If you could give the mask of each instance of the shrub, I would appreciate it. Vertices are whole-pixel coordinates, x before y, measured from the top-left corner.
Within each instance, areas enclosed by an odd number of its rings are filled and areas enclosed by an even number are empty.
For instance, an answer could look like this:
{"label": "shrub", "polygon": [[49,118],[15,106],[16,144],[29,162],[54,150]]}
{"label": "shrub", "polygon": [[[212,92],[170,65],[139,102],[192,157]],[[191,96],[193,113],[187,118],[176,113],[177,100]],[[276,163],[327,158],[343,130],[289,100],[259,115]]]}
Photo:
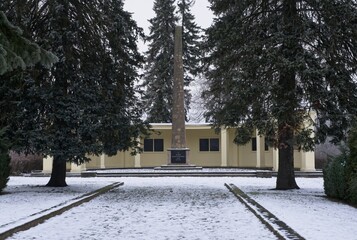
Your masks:
{"label": "shrub", "polygon": [[3,132],[5,131],[0,131],[0,194],[5,187],[9,179],[10,171],[10,165],[9,167],[10,162],[10,158],[8,154],[9,152],[8,146],[6,142],[6,139],[3,138]]}
{"label": "shrub", "polygon": [[345,200],[348,198],[347,195],[348,183],[346,173],[346,165],[349,157],[349,153],[347,149],[342,149],[342,153],[336,157],[332,157],[331,159],[323,171],[324,182],[324,186],[325,194],[330,197]]}
{"label": "shrub", "polygon": [[348,193],[349,191],[349,202],[351,202],[353,204],[357,205],[357,175],[354,175],[351,179],[349,183],[350,183],[349,186]]}
{"label": "shrub", "polygon": [[10,164],[11,168],[11,174],[14,175],[18,175],[22,173],[29,173],[34,170],[41,170],[42,168],[42,160],[44,158],[40,155],[35,155],[29,154],[29,155],[14,153],[16,152],[10,152],[11,160]]}

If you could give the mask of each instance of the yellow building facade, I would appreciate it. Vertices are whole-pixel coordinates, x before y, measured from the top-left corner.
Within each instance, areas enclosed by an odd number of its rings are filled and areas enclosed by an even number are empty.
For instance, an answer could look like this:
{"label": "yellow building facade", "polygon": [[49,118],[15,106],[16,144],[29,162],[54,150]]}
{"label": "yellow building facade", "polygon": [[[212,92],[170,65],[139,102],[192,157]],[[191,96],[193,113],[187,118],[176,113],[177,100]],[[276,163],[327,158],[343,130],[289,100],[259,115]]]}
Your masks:
{"label": "yellow building facade", "polygon": [[[251,141],[243,146],[237,145],[233,142],[236,129],[232,128],[225,129],[221,129],[220,133],[216,133],[210,124],[186,124],[186,143],[189,150],[188,164],[204,167],[228,167],[251,168],[267,168],[277,171],[278,167],[278,150],[266,145],[264,137],[257,134],[253,135]],[[144,168],[164,166],[168,164],[168,150],[171,146],[171,124],[151,124],[153,132],[149,137],[140,141],[144,150],[142,153],[132,156],[129,151],[125,152],[119,152],[114,156],[100,155],[102,156],[91,156],[91,161],[82,165],[68,164],[67,169],[73,172],[79,172],[90,169],[134,168]],[[315,161],[314,152],[294,151],[294,166],[301,171],[315,171]],[[43,172],[51,172],[52,166],[52,158],[45,158],[43,164]]]}

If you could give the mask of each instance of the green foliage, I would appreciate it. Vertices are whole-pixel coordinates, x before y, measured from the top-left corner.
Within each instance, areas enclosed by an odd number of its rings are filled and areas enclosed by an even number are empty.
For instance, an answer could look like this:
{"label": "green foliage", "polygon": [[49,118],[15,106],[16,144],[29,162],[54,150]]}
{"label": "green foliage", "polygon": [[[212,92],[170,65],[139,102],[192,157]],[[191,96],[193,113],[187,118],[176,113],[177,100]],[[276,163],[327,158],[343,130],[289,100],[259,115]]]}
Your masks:
{"label": "green foliage", "polygon": [[[195,17],[191,11],[192,6],[195,4],[195,0],[180,0],[178,3],[178,8],[177,13],[181,20],[179,24],[183,27],[183,59],[184,79],[184,83],[187,88],[193,81],[196,76],[200,73],[201,69],[201,60],[203,56],[201,46],[201,35],[202,29],[197,25],[195,21]],[[191,98],[191,94],[188,89],[185,89],[185,106],[186,114],[190,108]]]}
{"label": "green foliage", "polygon": [[348,191],[349,195],[349,201],[353,204],[357,205],[357,175],[353,175],[350,180],[349,185]]}
{"label": "green foliage", "polygon": [[142,30],[137,26],[130,13],[123,10],[123,0],[95,1],[61,1],[57,0],[45,1],[28,1],[24,2],[5,0],[0,3],[0,9],[6,10],[16,23],[24,29],[24,34],[58,56],[59,61],[48,71],[40,66],[36,66],[30,70],[23,73],[21,88],[17,90],[17,110],[11,125],[11,137],[17,141],[14,147],[18,150],[39,153],[53,156],[60,161],[70,161],[79,164],[89,160],[88,154],[98,154],[105,153],[112,156],[118,151],[132,149],[139,151],[136,137],[148,129],[141,119],[142,109],[134,84],[138,77],[137,69],[143,64],[143,58],[137,48],[137,38],[142,35]]}
{"label": "green foliage", "polygon": [[[357,68],[357,7],[354,1],[318,0],[306,1],[285,0],[281,1],[260,1],[250,0],[234,1],[210,0],[212,10],[216,17],[212,26],[208,28],[204,46],[206,54],[204,61],[208,88],[203,94],[207,109],[206,118],[217,127],[224,126],[245,128],[244,133],[256,129],[261,134],[273,140],[273,144],[286,154],[279,154],[279,172],[286,172],[285,176],[293,177],[293,147],[304,150],[312,150],[316,143],[323,142],[330,135],[335,143],[346,137],[346,130],[350,128],[354,117],[357,113],[357,84],[356,80]],[[236,143],[245,144],[249,138],[236,136]],[[290,178],[287,182],[292,182]]]}
{"label": "green foliage", "polygon": [[356,204],[357,204],[357,125],[355,124],[349,133],[348,144],[348,145],[350,149],[350,153],[347,166],[347,174],[349,187],[348,188],[348,198],[351,203]]}
{"label": "green foliage", "polygon": [[10,123],[10,118],[13,122],[12,116],[17,110],[17,104],[16,100],[18,96],[19,90],[15,88],[21,86],[18,81],[20,75],[14,72],[17,70],[25,70],[25,68],[33,66],[37,63],[49,68],[58,60],[56,56],[40,47],[35,43],[24,37],[21,29],[11,24],[0,7],[0,75],[3,75],[0,79],[0,105],[2,110],[1,114],[0,123],[0,193],[6,185],[9,179],[10,169],[10,162],[9,151],[10,141],[7,137],[7,127]]}
{"label": "green foliage", "polygon": [[[352,118],[357,112],[356,83],[353,79],[356,75],[357,57],[357,21],[357,8],[351,1],[302,1],[298,4],[294,1],[275,1],[271,2],[247,0],[241,1],[226,1],[210,0],[212,9],[217,18],[213,25],[208,29],[205,44],[207,55],[205,61],[209,88],[204,94],[208,107],[207,118],[216,125],[257,127],[260,133],[269,135],[274,139],[278,139],[278,125],[285,122],[294,129],[296,138],[293,142],[309,151],[316,142],[323,142],[328,135],[333,136],[336,143],[345,137],[346,129],[351,126]],[[312,135],[300,129],[304,122],[311,124],[310,109],[317,113],[315,139],[311,139]]]}
{"label": "green foliage", "polygon": [[10,163],[9,150],[8,139],[4,138],[4,129],[0,130],[0,194],[5,187],[9,179],[10,171]]}
{"label": "green foliage", "polygon": [[155,17],[149,20],[151,26],[149,35],[146,39],[149,43],[149,49],[146,54],[146,60],[144,80],[142,88],[145,88],[143,98],[147,115],[148,122],[171,122],[172,94],[174,64],[174,36],[175,26],[177,19],[175,15],[175,0],[156,0],[154,3],[154,7]]}
{"label": "green foliage", "polygon": [[[155,0],[153,9],[155,13],[155,17],[149,20],[150,24],[150,34],[146,39],[149,43],[149,49],[146,53],[146,63],[142,86],[143,92],[143,98],[148,121],[151,122],[171,122],[172,96],[174,61],[174,36],[175,26],[180,18],[175,15],[175,0]],[[183,56],[184,80],[185,86],[189,86],[195,76],[199,72],[199,68],[201,56],[201,52],[199,47],[200,43],[200,28],[196,25],[194,17],[190,10],[193,4],[193,0],[181,0],[178,4],[179,8],[177,12],[181,19],[181,23],[183,27]],[[191,94],[187,88],[185,91],[185,108],[187,114],[191,99]]]}
{"label": "green foliage", "polygon": [[23,70],[29,66],[33,66],[39,62],[43,65],[50,68],[57,59],[52,53],[48,52],[41,48],[36,44],[23,37],[22,36],[22,31],[20,28],[16,27],[10,23],[4,13],[5,12],[0,11],[0,75],[13,70],[19,68]]}
{"label": "green foliage", "polygon": [[342,149],[341,152],[342,152],[339,156],[333,157],[323,171],[324,182],[324,186],[325,194],[330,197],[345,200],[347,199],[348,180],[346,172],[346,167],[349,157],[349,153],[347,149]]}
{"label": "green foliage", "polygon": [[348,147],[349,148],[345,147],[340,155],[332,159],[324,170],[324,182],[325,192],[327,196],[344,200],[353,204],[357,204],[357,139],[357,125],[353,125],[355,126],[349,131],[348,142]]}

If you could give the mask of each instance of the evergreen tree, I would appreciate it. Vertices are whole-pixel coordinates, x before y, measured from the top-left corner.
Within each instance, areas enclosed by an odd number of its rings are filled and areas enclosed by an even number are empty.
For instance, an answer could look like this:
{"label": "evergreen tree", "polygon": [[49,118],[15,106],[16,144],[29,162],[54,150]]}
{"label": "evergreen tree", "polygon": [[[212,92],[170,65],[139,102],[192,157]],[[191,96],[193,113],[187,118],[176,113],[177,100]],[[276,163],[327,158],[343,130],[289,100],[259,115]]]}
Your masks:
{"label": "evergreen tree", "polygon": [[[202,55],[200,46],[201,44],[201,33],[202,29],[195,23],[195,18],[191,11],[192,6],[195,4],[195,0],[180,0],[178,4],[178,13],[181,19],[181,24],[183,28],[183,56],[184,78],[184,82],[186,87],[190,86],[190,83],[194,81],[194,79],[200,71]],[[190,91],[187,89],[185,89],[185,97],[186,113],[190,109],[191,97]]]}
{"label": "evergreen tree", "polygon": [[170,123],[172,118],[171,114],[172,102],[173,73],[174,65],[174,36],[175,26],[178,19],[175,15],[175,0],[155,0],[153,9],[155,13],[155,17],[149,20],[150,24],[150,34],[146,40],[150,42],[149,49],[146,54],[146,62],[143,86],[145,90],[143,98],[147,115],[147,120],[150,122],[159,122]]}
{"label": "evergreen tree", "polygon": [[[226,0],[210,0],[211,8],[216,16],[214,23],[207,31],[207,38],[205,43],[207,54],[206,62],[209,88],[205,93],[208,111],[206,116],[217,126],[238,127],[235,141],[239,144],[247,144],[255,127],[262,134],[266,135],[279,151],[279,167],[276,189],[289,189],[298,188],[294,175],[293,153],[294,147],[310,151],[316,142],[322,142],[330,134],[336,142],[344,137],[346,128],[350,127],[352,118],[357,112],[356,72],[357,66],[357,13],[356,4],[354,0],[344,1],[331,0],[321,1],[307,1],[285,0],[281,1],[257,0],[230,1]],[[309,114],[311,110],[317,113],[317,120],[314,124]]]}
{"label": "evergreen tree", "polygon": [[[66,186],[66,162],[80,164],[90,160],[87,155],[97,155],[103,153],[113,155],[118,151],[132,149],[137,150],[137,135],[146,129],[140,118],[142,114],[133,84],[137,77],[137,69],[142,62],[142,56],[138,53],[136,42],[137,36],[141,31],[132,19],[130,14],[124,11],[122,0],[100,1],[84,1],[80,0],[70,1],[50,0],[52,1],[36,1],[32,18],[22,20],[22,24],[33,24],[39,21],[43,24],[30,33],[34,39],[38,39],[59,57],[59,62],[52,67],[50,74],[37,67],[26,76],[21,98],[19,105],[20,109],[12,126],[15,138],[19,139],[16,147],[21,150],[26,150],[47,155],[53,156],[53,166],[51,178],[47,186]],[[16,0],[15,6],[20,3]]]}
{"label": "evergreen tree", "polygon": [[54,55],[41,48],[36,44],[23,37],[22,34],[23,33],[21,29],[11,24],[8,20],[4,13],[5,12],[0,11],[0,28],[1,32],[0,39],[0,76],[7,72],[10,72],[14,70],[19,68],[23,70],[28,66],[33,66],[39,62],[43,65],[49,67],[53,63],[56,58]]}
{"label": "evergreen tree", "polygon": [[[199,47],[200,43],[200,29],[195,22],[195,18],[191,12],[191,8],[194,4],[194,0],[180,0],[178,4],[178,8],[177,12],[179,17],[175,15],[175,0],[155,0],[154,7],[155,17],[149,20],[151,25],[150,30],[150,34],[146,40],[150,42],[149,49],[146,54],[146,62],[143,86],[145,88],[143,96],[148,122],[163,122],[170,123],[172,120],[172,97],[174,58],[174,37],[175,25],[178,23],[183,26],[183,49],[184,81],[187,88],[199,71],[200,64],[201,52]],[[188,112],[190,107],[191,95],[189,90],[185,88],[185,111]]]}
{"label": "evergreen tree", "polygon": [[7,140],[4,136],[4,129],[0,130],[0,194],[2,191],[6,186],[9,179],[10,171],[10,160],[9,151],[8,138]]}
{"label": "evergreen tree", "polygon": [[50,67],[57,59],[53,54],[48,52],[41,48],[36,44],[23,37],[22,32],[19,28],[10,23],[4,13],[5,12],[0,11],[0,75],[11,72],[6,76],[10,79],[0,78],[0,101],[0,106],[2,110],[0,121],[0,193],[6,185],[9,179],[10,169],[10,161],[9,152],[10,142],[6,135],[6,128],[7,130],[9,116],[14,109],[7,108],[8,99],[6,97],[8,90],[15,90],[11,89],[7,89],[11,80],[11,75],[15,70],[19,68],[23,70],[27,67],[32,66],[39,62],[48,67]]}
{"label": "evergreen tree", "polygon": [[[134,84],[139,76],[137,72],[138,68],[141,67],[144,61],[143,56],[138,52],[137,43],[137,39],[143,36],[142,29],[137,27],[136,22],[132,19],[131,14],[123,10],[123,0],[111,0],[105,2],[104,13],[104,21],[107,26],[105,33],[105,37],[108,41],[104,48],[109,50],[104,59],[101,73],[103,82],[108,85],[102,89],[106,91],[101,93],[103,107],[108,109],[107,115],[104,115],[101,121],[104,126],[101,130],[100,140],[104,145],[104,152],[110,155],[116,154],[118,150],[128,150],[130,147],[135,149],[138,143],[132,140],[133,136],[138,136],[145,131],[141,118],[143,114],[143,110],[142,103],[138,100],[138,96]],[[111,139],[116,139],[115,143]]]}

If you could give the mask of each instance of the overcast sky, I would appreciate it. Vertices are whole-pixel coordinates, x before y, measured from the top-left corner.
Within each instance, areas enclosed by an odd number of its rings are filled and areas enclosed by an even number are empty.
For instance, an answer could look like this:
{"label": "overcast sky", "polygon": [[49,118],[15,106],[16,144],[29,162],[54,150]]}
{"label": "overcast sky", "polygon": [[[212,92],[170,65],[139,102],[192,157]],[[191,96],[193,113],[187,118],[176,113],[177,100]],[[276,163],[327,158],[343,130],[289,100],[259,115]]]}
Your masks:
{"label": "overcast sky", "polygon": [[[144,29],[145,34],[149,34],[149,25],[148,19],[154,18],[153,6],[154,0],[124,0],[124,8],[129,12],[133,13],[133,17],[136,21],[138,25]],[[213,15],[211,11],[208,6],[209,6],[208,0],[196,0],[195,4],[192,8],[192,12],[196,18],[196,23],[203,28],[208,28],[211,24],[213,19]],[[139,45],[140,51],[146,51],[146,46],[140,41]]]}

